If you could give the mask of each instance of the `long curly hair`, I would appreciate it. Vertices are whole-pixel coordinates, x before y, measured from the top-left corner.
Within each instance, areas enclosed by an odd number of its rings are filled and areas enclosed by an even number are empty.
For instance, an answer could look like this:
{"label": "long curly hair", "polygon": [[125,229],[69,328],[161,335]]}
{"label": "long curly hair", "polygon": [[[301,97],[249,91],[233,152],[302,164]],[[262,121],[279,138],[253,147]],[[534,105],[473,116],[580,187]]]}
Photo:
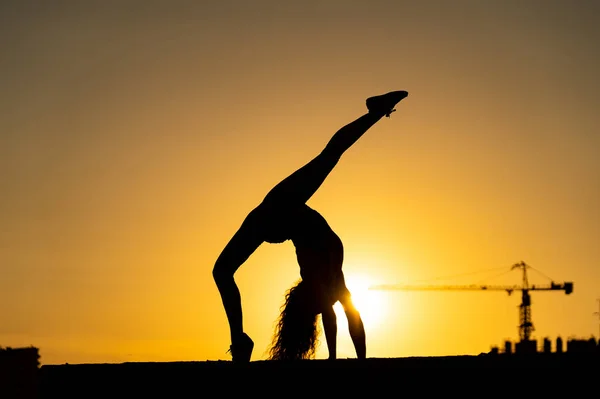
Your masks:
{"label": "long curly hair", "polygon": [[310,359],[314,357],[318,345],[319,327],[319,315],[312,304],[314,295],[304,282],[301,280],[293,286],[288,291],[285,296],[285,301],[281,308],[281,312],[276,324],[276,329],[272,344],[269,360],[295,360]]}

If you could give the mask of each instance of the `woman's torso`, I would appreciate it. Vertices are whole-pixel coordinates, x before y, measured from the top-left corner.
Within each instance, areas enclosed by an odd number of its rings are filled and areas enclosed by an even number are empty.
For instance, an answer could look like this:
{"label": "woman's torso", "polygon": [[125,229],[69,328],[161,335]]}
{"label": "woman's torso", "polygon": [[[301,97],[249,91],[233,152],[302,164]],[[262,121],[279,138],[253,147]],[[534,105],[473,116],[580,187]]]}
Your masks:
{"label": "woman's torso", "polygon": [[338,235],[334,232],[326,221],[318,212],[306,206],[301,215],[297,220],[295,228],[292,234],[291,239],[296,249],[297,260],[300,268],[301,277],[305,280],[317,279],[322,282],[333,283],[341,271],[343,262],[343,245],[341,240]]}

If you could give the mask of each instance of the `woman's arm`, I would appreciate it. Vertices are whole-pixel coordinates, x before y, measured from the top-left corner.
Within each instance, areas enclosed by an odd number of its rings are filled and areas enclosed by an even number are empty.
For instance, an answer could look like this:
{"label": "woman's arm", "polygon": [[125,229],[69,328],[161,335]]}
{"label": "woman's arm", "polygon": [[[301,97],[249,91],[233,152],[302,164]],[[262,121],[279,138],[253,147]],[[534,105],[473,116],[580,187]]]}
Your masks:
{"label": "woman's arm", "polygon": [[366,336],[363,322],[360,314],[352,302],[350,293],[348,292],[340,301],[342,304],[348,323],[350,335],[354,345],[358,359],[366,359]]}
{"label": "woman's arm", "polygon": [[327,309],[322,312],[322,320],[327,343],[328,350],[329,354],[329,359],[336,359],[336,350],[337,328],[337,320],[336,315],[334,311],[333,306],[325,308]]}

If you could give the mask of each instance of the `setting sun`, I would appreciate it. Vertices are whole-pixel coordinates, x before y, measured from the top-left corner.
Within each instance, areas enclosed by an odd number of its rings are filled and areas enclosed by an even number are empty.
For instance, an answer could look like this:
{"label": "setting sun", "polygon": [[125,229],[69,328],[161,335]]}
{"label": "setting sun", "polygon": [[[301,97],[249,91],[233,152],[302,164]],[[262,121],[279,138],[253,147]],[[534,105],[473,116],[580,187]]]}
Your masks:
{"label": "setting sun", "polygon": [[[350,275],[346,277],[346,284],[351,293],[353,302],[361,314],[366,329],[370,330],[379,326],[385,320],[388,307],[381,291],[368,290],[371,283],[367,276],[359,275]],[[334,309],[338,318],[346,319],[342,306],[339,302],[335,304]]]}

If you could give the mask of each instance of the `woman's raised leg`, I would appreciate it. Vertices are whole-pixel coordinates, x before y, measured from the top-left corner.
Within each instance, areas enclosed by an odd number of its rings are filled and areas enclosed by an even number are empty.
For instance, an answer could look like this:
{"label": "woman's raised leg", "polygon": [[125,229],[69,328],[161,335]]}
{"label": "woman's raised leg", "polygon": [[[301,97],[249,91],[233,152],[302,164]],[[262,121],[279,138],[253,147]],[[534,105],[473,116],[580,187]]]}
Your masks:
{"label": "woman's raised leg", "polygon": [[377,122],[384,116],[389,115],[396,104],[409,94],[404,91],[396,91],[380,96],[372,97],[367,100],[369,112],[338,130],[329,141],[323,151],[309,162],[275,186],[265,197],[264,203],[289,204],[302,204],[307,202],[322,184],[344,153]]}

